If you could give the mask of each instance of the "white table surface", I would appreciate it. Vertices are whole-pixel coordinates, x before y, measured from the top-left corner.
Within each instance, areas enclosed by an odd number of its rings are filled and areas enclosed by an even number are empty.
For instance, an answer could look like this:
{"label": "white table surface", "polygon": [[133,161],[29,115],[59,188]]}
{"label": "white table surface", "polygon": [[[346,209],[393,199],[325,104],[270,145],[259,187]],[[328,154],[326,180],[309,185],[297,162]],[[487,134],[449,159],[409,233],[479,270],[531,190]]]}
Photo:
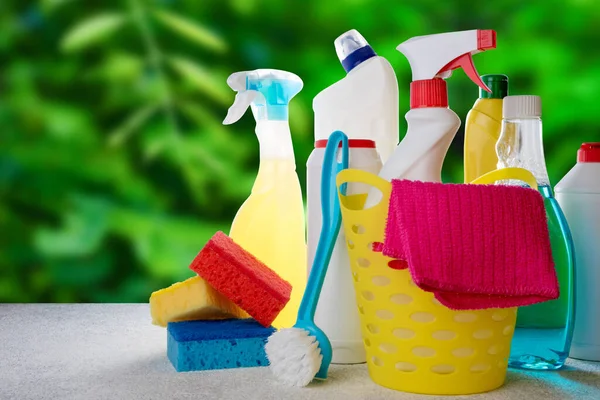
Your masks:
{"label": "white table surface", "polygon": [[381,387],[371,381],[365,365],[345,366],[330,366],[330,379],[302,388],[288,388],[277,383],[267,368],[254,368],[184,373],[177,373],[166,358],[166,329],[151,325],[148,304],[0,304],[0,400],[50,399],[54,400],[73,399],[91,400],[150,399],[170,400],[183,399],[274,399],[308,399],[347,400],[463,398],[474,399],[545,399],[600,399],[600,363],[584,362],[570,359],[563,370],[556,372],[529,372],[509,370],[506,384],[498,390],[480,395],[451,397],[418,395],[398,392]]}

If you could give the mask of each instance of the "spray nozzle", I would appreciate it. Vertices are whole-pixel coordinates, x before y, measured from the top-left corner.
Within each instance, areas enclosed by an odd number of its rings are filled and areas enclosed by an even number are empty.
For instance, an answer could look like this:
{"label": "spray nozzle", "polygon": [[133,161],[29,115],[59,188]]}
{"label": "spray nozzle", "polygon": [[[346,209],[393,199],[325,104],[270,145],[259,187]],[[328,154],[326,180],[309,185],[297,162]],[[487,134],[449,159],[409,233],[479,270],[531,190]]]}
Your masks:
{"label": "spray nozzle", "polygon": [[229,109],[223,124],[231,124],[239,120],[250,105],[256,121],[263,120],[288,120],[288,102],[303,88],[303,81],[296,75],[286,71],[271,69],[257,69],[259,70],[238,72],[231,74],[227,80],[228,85],[237,93],[233,104]]}
{"label": "spray nozzle", "polygon": [[481,79],[473,63],[472,55],[496,47],[496,34],[494,30],[471,30],[422,36],[412,38],[400,44],[397,49],[406,56],[412,69],[413,81],[426,80],[437,78],[445,79],[449,77],[453,69],[462,68],[472,81],[485,90],[490,92],[490,90]]}

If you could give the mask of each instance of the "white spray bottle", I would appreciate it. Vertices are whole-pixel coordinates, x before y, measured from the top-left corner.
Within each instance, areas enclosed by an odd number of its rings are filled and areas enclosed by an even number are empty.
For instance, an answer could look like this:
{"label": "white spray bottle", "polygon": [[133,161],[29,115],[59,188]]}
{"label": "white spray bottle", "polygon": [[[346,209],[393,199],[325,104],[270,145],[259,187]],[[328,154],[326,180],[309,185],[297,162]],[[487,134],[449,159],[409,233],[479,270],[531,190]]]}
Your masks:
{"label": "white spray bottle", "polygon": [[[407,57],[412,71],[410,110],[405,117],[408,123],[408,131],[388,161],[384,164],[379,176],[387,180],[396,179],[404,179],[437,182],[441,182],[441,173],[443,162],[449,147],[461,123],[455,112],[448,108],[447,88],[445,80],[449,77],[454,69],[463,68],[469,78],[486,91],[491,91],[482,81],[473,64],[472,55],[496,47],[496,33],[492,30],[470,30],[415,37],[400,44],[397,49]],[[371,191],[365,208],[375,205],[381,198],[379,192]]]}

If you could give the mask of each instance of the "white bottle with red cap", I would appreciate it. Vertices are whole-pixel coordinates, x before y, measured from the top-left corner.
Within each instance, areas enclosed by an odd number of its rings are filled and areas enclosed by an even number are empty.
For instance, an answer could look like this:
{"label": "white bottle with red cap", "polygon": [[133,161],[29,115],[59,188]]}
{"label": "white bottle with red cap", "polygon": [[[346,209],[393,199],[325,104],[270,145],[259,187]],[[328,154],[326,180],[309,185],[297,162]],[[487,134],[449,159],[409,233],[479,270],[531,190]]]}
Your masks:
{"label": "white bottle with red cap", "polygon": [[578,152],[577,163],[555,187],[556,197],[564,213],[570,227],[574,243],[576,260],[575,283],[576,287],[575,316],[575,323],[570,353],[570,357],[595,361],[600,361],[600,221],[600,142],[595,143],[583,143]]}
{"label": "white bottle with red cap", "polygon": [[[363,363],[367,360],[362,339],[361,329],[345,236],[343,229],[341,229],[333,251],[315,314],[315,322],[327,335],[331,343],[333,351],[332,364],[350,364]],[[307,168],[307,239],[309,272],[315,255],[322,223],[320,196],[320,180],[325,148],[327,143],[327,139],[320,139],[315,142],[315,148],[308,159]],[[349,168],[363,170],[377,175],[381,169],[382,163],[377,151],[375,141],[366,139],[349,139]],[[346,191],[347,198],[356,200],[358,209],[364,202],[368,187],[359,183],[348,183]]]}
{"label": "white bottle with red cap", "polygon": [[[445,79],[449,78],[453,69],[462,68],[470,79],[486,91],[491,91],[482,81],[473,64],[472,55],[496,47],[496,35],[494,30],[469,30],[463,31],[414,37],[400,44],[397,49],[407,57],[411,67],[413,80],[410,86],[410,110],[405,117],[408,123],[408,131],[389,159],[384,164],[379,176],[385,179],[405,179],[436,182],[441,182],[441,170],[448,149],[461,123],[455,112],[448,108],[447,89]],[[370,191],[366,207],[370,207],[380,200],[380,192]]]}

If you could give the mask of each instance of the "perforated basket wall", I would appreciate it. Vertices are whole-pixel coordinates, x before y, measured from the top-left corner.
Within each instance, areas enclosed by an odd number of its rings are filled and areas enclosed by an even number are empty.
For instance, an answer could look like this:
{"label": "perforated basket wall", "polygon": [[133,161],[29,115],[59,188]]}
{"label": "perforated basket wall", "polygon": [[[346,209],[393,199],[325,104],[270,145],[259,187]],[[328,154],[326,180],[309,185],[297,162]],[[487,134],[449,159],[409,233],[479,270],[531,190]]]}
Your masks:
{"label": "perforated basket wall", "polygon": [[453,395],[478,393],[493,390],[504,383],[516,317],[516,308],[472,311],[453,311],[440,304],[431,293],[423,291],[414,284],[408,270],[393,269],[394,260],[372,251],[372,242],[383,242],[391,187],[390,183],[376,176],[362,171],[349,169],[338,174],[337,185],[349,182],[361,182],[379,189],[384,197],[378,205],[366,210],[351,209],[352,203],[340,194],[343,223],[347,241],[369,372],[372,379],[378,384],[396,390],[415,393]]}

